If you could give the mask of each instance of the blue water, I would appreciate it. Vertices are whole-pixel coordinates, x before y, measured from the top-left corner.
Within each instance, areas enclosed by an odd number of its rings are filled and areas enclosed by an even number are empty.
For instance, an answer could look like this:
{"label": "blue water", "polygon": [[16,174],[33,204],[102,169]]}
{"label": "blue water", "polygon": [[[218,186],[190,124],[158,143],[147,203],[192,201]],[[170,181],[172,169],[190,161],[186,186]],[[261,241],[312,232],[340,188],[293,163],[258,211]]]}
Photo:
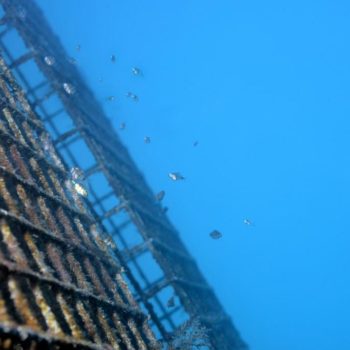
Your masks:
{"label": "blue water", "polygon": [[[155,192],[166,190],[165,205],[169,207],[169,215],[244,338],[253,350],[350,350],[350,260],[349,256],[350,166],[349,69],[350,5],[348,1],[305,0],[285,1],[258,1],[224,0],[216,2],[193,0],[162,1],[130,0],[38,0],[54,29],[82,71],[116,127],[125,121],[126,127],[119,133]],[[172,182],[167,175],[170,171],[180,171],[187,179],[181,182]],[[208,235],[215,228],[224,234],[220,240],[212,240]],[[126,98],[129,91],[139,96],[139,102]],[[132,67],[141,68],[143,76],[132,75]],[[144,144],[144,136],[149,136],[152,143]],[[250,219],[254,225],[244,225],[244,219]],[[108,101],[107,96],[116,96],[115,101]],[[110,56],[115,54],[116,62],[111,62]]]}

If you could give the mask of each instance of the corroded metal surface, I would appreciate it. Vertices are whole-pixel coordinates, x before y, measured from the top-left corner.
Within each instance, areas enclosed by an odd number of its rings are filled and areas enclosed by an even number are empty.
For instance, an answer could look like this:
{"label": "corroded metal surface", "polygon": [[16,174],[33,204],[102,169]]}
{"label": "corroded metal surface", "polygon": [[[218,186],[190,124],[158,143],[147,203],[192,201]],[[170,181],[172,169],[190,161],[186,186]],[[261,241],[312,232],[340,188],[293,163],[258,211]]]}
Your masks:
{"label": "corroded metal surface", "polygon": [[[31,105],[39,115],[54,137],[54,142],[65,162],[73,166],[79,165],[79,155],[75,150],[74,145],[79,142],[83,142],[95,163],[83,169],[89,181],[90,192],[88,204],[94,216],[123,250],[114,250],[116,257],[122,265],[137,302],[148,312],[153,329],[166,341],[179,326],[178,321],[179,313],[186,313],[189,317],[198,319],[207,328],[210,341],[213,349],[222,350],[247,349],[230,319],[223,309],[213,290],[208,284],[181,240],[178,233],[165,214],[165,211],[155,197],[107,118],[77,69],[70,61],[62,46],[33,0],[0,0],[6,13],[1,21],[3,30],[0,34],[0,45],[12,70],[16,73],[27,92]],[[27,51],[18,57],[13,57],[2,40],[15,27],[27,47]],[[162,270],[162,276],[155,280],[149,280],[147,268],[139,259],[150,253]],[[21,67],[28,62],[35,62],[43,74],[41,83],[32,83],[29,75],[24,73]],[[180,302],[170,310],[163,295],[166,290],[172,290]],[[75,126],[70,130],[61,131],[55,118],[68,118]],[[54,111],[49,111],[46,102],[58,96],[62,104]],[[94,175],[108,183],[108,191],[104,192],[93,181]],[[55,188],[55,181],[51,180],[48,186],[39,178],[45,188]],[[129,242],[131,234],[139,237],[141,241],[134,243]],[[77,210],[84,212],[84,205],[77,204]],[[70,232],[68,223],[65,231]],[[56,164],[58,174],[60,165]],[[133,233],[129,232],[132,225]]]}
{"label": "corroded metal surface", "polygon": [[141,312],[121,276],[120,264],[105,242],[103,233],[84,202],[70,186],[69,175],[51,143],[50,137],[35,114],[13,78],[9,69],[0,56],[0,348],[15,349],[18,344],[25,349],[42,349],[46,348],[65,349],[77,348],[90,349],[156,349],[155,340],[147,324],[146,316]]}

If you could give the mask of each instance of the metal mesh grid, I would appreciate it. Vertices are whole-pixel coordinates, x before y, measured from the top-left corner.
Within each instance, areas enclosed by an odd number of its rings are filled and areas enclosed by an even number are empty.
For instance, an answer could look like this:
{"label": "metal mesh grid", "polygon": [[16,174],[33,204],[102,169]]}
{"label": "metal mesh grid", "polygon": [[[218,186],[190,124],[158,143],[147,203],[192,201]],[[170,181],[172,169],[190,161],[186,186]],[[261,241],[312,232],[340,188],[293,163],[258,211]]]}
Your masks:
{"label": "metal mesh grid", "polygon": [[121,266],[108,247],[99,226],[91,215],[86,205],[69,185],[69,177],[46,132],[17,85],[4,61],[0,56],[0,343],[2,348],[14,348],[20,343],[22,348],[38,349],[47,348],[68,349],[72,347],[91,349],[154,349],[158,348],[148,325],[146,316],[141,312],[121,276]]}
{"label": "metal mesh grid", "polygon": [[[32,106],[39,114],[55,140],[58,149],[68,166],[81,166],[88,178],[90,190],[89,205],[95,216],[123,250],[114,252],[123,266],[130,286],[137,300],[149,315],[154,330],[161,338],[168,339],[170,333],[176,329],[181,321],[189,316],[198,318],[208,328],[212,347],[221,350],[246,349],[230,319],[225,313],[213,291],[206,282],[194,261],[182,243],[177,232],[164,214],[164,210],[155,200],[153,194],[122,144],[92,93],[86,85],[75,66],[70,63],[65,52],[33,1],[17,1],[0,0],[6,12],[2,20],[4,30],[0,35],[2,48],[7,61],[25,89]],[[14,56],[4,40],[13,27],[17,29],[27,48],[21,55]],[[156,260],[162,271],[158,279],[151,280],[142,258],[150,254]],[[40,69],[35,81],[26,66],[34,62]],[[179,300],[176,306],[169,309],[167,305],[167,298],[175,292]],[[79,155],[82,150],[91,156],[83,164]],[[55,65],[47,65],[44,57],[54,57]],[[71,128],[62,128],[64,120],[70,121]],[[69,84],[72,93],[66,93],[65,84]],[[106,185],[100,186],[103,181]]]}

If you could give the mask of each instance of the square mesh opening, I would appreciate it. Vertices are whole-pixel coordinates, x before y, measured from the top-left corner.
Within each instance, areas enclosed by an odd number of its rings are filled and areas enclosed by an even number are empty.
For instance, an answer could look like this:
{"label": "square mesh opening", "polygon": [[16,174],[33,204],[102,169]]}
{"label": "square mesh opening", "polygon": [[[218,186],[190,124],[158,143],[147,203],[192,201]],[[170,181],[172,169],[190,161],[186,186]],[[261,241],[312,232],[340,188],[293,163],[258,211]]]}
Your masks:
{"label": "square mesh opening", "polygon": [[[15,59],[21,56],[27,52],[28,50],[25,45],[17,31],[13,29],[11,29],[2,37],[2,41],[6,47],[13,59]],[[2,6],[1,8],[2,12],[3,12]]]}
{"label": "square mesh opening", "polygon": [[[29,59],[31,60],[27,61],[19,66],[19,70],[30,83],[31,87],[35,86],[40,83],[46,79],[42,72],[41,72],[33,59]],[[21,80],[20,76],[18,80]]]}
{"label": "square mesh opening", "polygon": [[[91,167],[96,163],[94,158],[85,142],[82,139],[78,139],[70,145],[69,149],[75,158],[77,164],[74,164],[66,149],[62,149],[61,152],[63,155],[63,157],[67,162],[70,167],[77,166],[81,169],[87,169]],[[84,157],[80,156],[84,154]]]}

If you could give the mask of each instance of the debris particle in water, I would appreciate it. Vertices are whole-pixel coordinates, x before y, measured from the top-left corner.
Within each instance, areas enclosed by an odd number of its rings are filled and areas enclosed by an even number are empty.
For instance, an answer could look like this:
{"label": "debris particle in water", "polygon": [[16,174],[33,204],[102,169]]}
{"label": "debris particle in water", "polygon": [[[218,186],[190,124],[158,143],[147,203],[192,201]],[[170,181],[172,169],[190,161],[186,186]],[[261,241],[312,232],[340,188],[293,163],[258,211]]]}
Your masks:
{"label": "debris particle in water", "polygon": [[55,63],[56,62],[54,57],[52,56],[45,56],[44,59],[45,63],[49,66],[53,66]]}
{"label": "debris particle in water", "polygon": [[198,143],[200,142],[196,141],[193,143],[193,147],[199,146],[198,145]]}
{"label": "debris particle in water", "polygon": [[73,85],[69,83],[63,83],[63,87],[65,91],[68,95],[73,95],[75,93],[75,89]]}
{"label": "debris particle in water", "polygon": [[175,298],[173,295],[172,298],[171,296],[167,302],[167,307],[170,308],[174,307],[175,305]]}
{"label": "debris particle in water", "polygon": [[169,209],[168,207],[163,207],[162,211],[163,213],[167,213]]}
{"label": "debris particle in water", "polygon": [[253,226],[254,225],[252,221],[250,219],[246,218],[243,220],[243,223],[248,226]]}
{"label": "debris particle in water", "polygon": [[127,127],[126,126],[125,122],[122,122],[119,127],[122,131],[123,130]]}
{"label": "debris particle in water", "polygon": [[162,201],[164,199],[165,195],[165,191],[163,190],[161,191],[157,194],[156,195],[155,197],[157,201]]}
{"label": "debris particle in water", "polygon": [[135,101],[136,102],[138,102],[139,99],[138,96],[131,92],[129,92],[126,94],[126,98],[127,97]]}
{"label": "debris particle in water", "polygon": [[136,67],[132,67],[132,73],[137,76],[143,75],[142,74],[142,73],[141,69]]}
{"label": "debris particle in water", "polygon": [[76,46],[76,51],[80,51],[81,50],[81,46],[82,45],[78,44]]}
{"label": "debris particle in water", "polygon": [[151,143],[151,138],[149,136],[145,136],[144,139],[144,143],[148,144]]}
{"label": "debris particle in water", "polygon": [[180,172],[171,172],[167,175],[174,181],[184,180],[185,179]]}
{"label": "debris particle in water", "polygon": [[221,232],[220,232],[217,230],[213,230],[210,234],[210,236],[211,238],[216,240],[221,238],[222,236]]}
{"label": "debris particle in water", "polygon": [[109,101],[113,101],[117,98],[115,96],[111,95],[112,96],[108,96],[107,99]]}
{"label": "debris particle in water", "polygon": [[116,57],[113,53],[110,58],[112,63],[115,63],[116,61]]}
{"label": "debris particle in water", "polygon": [[98,80],[98,82],[102,83],[103,82],[103,78],[101,77],[99,77]]}

